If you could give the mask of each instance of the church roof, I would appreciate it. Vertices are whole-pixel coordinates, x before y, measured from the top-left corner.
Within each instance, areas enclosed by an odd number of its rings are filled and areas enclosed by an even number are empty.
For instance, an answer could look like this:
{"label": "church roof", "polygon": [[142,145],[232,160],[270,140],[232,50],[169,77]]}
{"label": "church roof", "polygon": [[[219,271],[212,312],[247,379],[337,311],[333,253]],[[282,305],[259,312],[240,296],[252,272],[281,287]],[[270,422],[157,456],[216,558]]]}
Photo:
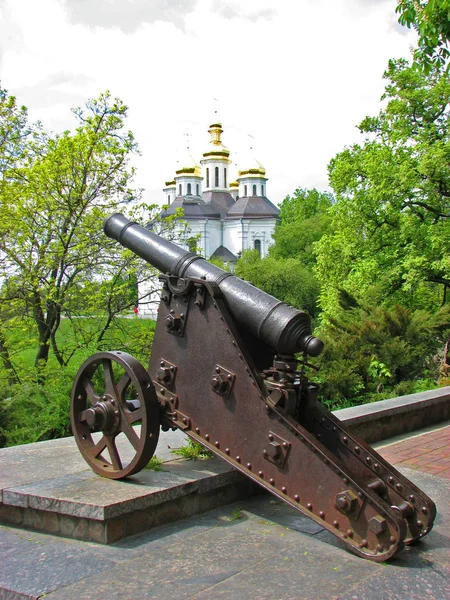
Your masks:
{"label": "church roof", "polygon": [[246,196],[244,197],[240,197],[229,210],[227,214],[227,219],[233,219],[241,217],[268,218],[277,218],[280,210],[265,197],[253,196]]}
{"label": "church roof", "polygon": [[209,190],[202,193],[202,197],[204,201],[212,207],[216,211],[220,213],[221,219],[225,217],[229,211],[230,207],[232,207],[235,201],[229,192]]}
{"label": "church roof", "polygon": [[226,246],[220,245],[214,252],[211,256],[211,258],[219,258],[223,260],[225,262],[235,262],[237,261],[237,257],[229,250],[225,247]]}
{"label": "church roof", "polygon": [[199,199],[193,199],[179,196],[171,203],[169,207],[159,214],[163,218],[175,214],[177,208],[183,208],[184,213],[182,218],[220,218],[220,212],[210,205]]}

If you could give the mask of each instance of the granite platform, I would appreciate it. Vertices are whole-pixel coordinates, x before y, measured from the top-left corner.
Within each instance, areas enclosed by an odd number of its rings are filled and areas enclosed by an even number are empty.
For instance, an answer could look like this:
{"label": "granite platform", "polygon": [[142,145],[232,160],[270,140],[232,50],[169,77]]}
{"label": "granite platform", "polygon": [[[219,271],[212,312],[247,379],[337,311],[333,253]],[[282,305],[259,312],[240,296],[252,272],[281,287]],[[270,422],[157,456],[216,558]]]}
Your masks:
{"label": "granite platform", "polygon": [[[260,493],[261,489],[246,477],[219,459],[191,461],[176,459],[171,450],[186,444],[186,435],[179,430],[172,432],[161,432],[156,454],[163,462],[160,471],[144,470],[124,481],[107,480],[93,473],[80,454],[73,438],[68,438],[0,449],[0,523],[98,543],[111,544],[121,539],[160,525],[206,511]],[[432,422],[450,413],[450,389],[443,389],[334,412],[355,433],[360,434],[359,426],[378,440],[410,430],[411,423],[418,423],[417,416],[425,411]]]}

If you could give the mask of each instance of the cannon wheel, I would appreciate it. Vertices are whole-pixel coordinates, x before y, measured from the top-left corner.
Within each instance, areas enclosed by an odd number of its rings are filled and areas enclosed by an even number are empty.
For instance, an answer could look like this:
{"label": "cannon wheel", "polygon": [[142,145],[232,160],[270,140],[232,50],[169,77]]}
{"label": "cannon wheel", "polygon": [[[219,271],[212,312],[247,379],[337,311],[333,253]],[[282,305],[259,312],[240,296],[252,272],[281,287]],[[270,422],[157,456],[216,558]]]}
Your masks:
{"label": "cannon wheel", "polygon": [[147,372],[141,364],[129,354],[117,351],[97,353],[85,361],[78,371],[72,389],[70,410],[72,430],[80,452],[94,471],[102,476],[113,479],[122,479],[139,471],[148,464],[157,446],[160,424],[160,411],[153,385]]}

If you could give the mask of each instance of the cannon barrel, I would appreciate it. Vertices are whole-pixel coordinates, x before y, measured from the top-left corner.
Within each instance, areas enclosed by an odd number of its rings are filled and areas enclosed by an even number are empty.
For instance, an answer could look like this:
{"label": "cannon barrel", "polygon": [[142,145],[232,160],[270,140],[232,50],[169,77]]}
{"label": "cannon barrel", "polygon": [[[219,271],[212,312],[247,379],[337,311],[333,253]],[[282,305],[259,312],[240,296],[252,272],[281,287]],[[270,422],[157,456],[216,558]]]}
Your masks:
{"label": "cannon barrel", "polygon": [[202,278],[219,286],[236,321],[280,354],[292,354],[305,351],[309,356],[317,356],[323,351],[323,342],[312,335],[310,320],[307,314],[284,303],[247,282],[209,263],[198,255],[185,250],[134,222],[129,221],[124,215],[117,213],[105,219],[104,230],[107,236],[116,240],[162,272],[178,277]]}

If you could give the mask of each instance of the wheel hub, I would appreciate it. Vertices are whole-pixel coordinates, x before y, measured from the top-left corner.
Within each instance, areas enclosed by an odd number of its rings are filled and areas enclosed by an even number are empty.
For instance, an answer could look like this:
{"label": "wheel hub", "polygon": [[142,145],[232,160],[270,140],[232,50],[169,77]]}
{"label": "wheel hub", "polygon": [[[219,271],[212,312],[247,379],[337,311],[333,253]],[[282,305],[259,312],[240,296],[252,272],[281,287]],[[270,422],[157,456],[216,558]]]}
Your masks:
{"label": "wheel hub", "polygon": [[115,399],[103,396],[101,400],[94,405],[93,407],[86,410],[85,417],[87,423],[91,431],[101,431],[104,433],[113,433],[118,427],[120,419],[119,411],[117,408]]}

